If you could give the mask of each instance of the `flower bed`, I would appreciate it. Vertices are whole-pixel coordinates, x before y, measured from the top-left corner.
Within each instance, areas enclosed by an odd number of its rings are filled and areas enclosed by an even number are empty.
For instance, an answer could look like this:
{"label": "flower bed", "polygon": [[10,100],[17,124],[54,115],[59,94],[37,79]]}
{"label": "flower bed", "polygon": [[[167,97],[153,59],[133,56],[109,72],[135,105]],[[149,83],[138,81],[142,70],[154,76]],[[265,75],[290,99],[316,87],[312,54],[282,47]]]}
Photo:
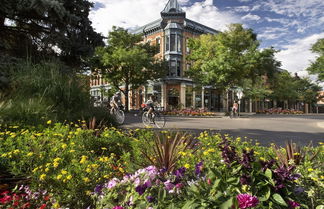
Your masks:
{"label": "flower bed", "polygon": [[50,124],[44,128],[21,128],[14,126],[1,127],[0,136],[0,167],[17,176],[24,176],[28,181],[29,187],[22,187],[18,185],[16,189],[8,188],[0,191],[0,208],[14,208],[15,204],[22,208],[112,208],[116,209],[131,208],[264,208],[323,208],[324,178],[324,169],[322,164],[324,160],[323,143],[316,147],[306,147],[299,149],[292,145],[287,148],[263,147],[250,141],[218,135],[211,135],[206,132],[201,133],[199,137],[193,137],[187,134],[163,131],[159,133],[148,130],[133,130],[126,133],[113,128],[103,130],[98,135],[98,130],[84,130],[75,124]]}
{"label": "flower bed", "polygon": [[166,115],[170,115],[187,116],[215,116],[216,114],[217,113],[207,111],[207,110],[200,108],[202,109],[184,109],[178,110],[164,111],[163,113]]}
{"label": "flower bed", "polygon": [[276,108],[272,108],[270,109],[266,109],[262,111],[258,111],[255,113],[260,114],[304,114],[303,111],[296,110],[292,109],[288,109]]}

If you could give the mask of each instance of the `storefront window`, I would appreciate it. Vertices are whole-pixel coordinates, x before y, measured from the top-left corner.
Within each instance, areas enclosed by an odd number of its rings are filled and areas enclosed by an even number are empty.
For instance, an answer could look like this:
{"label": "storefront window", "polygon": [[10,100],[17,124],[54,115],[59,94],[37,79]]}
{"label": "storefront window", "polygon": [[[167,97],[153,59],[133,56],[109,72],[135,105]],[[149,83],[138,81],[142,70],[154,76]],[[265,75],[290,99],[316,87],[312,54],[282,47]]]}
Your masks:
{"label": "storefront window", "polygon": [[172,88],[168,90],[168,105],[169,105],[171,109],[176,108],[178,108],[179,102],[179,90],[175,88]]}
{"label": "storefront window", "polygon": [[197,108],[201,108],[202,106],[202,97],[201,92],[202,94],[201,90],[196,90],[195,93],[195,107]]}

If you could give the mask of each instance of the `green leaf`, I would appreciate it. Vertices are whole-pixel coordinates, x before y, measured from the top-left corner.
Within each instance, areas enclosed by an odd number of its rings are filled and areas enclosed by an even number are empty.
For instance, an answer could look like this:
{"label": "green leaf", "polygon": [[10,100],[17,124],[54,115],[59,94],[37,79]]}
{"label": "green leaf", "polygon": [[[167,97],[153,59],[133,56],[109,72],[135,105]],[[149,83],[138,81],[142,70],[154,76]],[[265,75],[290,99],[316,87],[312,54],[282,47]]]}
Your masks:
{"label": "green leaf", "polygon": [[197,203],[195,203],[195,200],[189,200],[187,201],[186,201],[185,205],[181,208],[183,209],[193,209],[197,207]]}
{"label": "green leaf", "polygon": [[272,196],[275,201],[276,202],[281,205],[284,206],[288,207],[288,206],[284,200],[281,196],[280,194],[276,193],[274,194],[272,195],[274,196]]}
{"label": "green leaf", "polygon": [[320,205],[315,208],[317,209],[324,209],[324,205]]}
{"label": "green leaf", "polygon": [[266,169],[265,176],[269,178],[270,179],[272,179],[272,171],[270,169]]}
{"label": "green leaf", "polygon": [[271,191],[270,187],[263,187],[261,191],[257,194],[259,195],[259,200],[262,201],[266,201],[270,198],[271,192]]}
{"label": "green leaf", "polygon": [[220,209],[228,209],[232,207],[233,203],[233,198],[231,198],[229,199],[220,205]]}

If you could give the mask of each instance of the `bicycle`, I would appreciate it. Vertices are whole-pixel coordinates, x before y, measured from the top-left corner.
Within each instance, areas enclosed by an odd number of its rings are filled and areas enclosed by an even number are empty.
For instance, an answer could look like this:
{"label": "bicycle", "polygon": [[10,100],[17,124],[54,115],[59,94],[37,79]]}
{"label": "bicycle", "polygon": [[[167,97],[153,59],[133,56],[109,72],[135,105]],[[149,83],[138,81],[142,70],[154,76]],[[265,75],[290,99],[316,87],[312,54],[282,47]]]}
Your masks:
{"label": "bicycle", "polygon": [[232,107],[229,115],[231,119],[234,118],[238,118],[239,116],[238,112],[236,111],[238,110],[233,110],[233,109]]}
{"label": "bicycle", "polygon": [[125,115],[123,110],[123,106],[122,106],[115,108],[116,107],[112,107],[110,110],[110,113],[115,119],[118,124],[121,125],[123,124],[125,119]]}
{"label": "bicycle", "polygon": [[159,108],[160,107],[156,107],[153,112],[149,115],[148,111],[150,110],[146,104],[142,104],[143,111],[142,116],[142,121],[145,127],[149,127],[152,124],[156,126],[158,128],[163,128],[165,125],[166,121],[164,115],[161,114]]}

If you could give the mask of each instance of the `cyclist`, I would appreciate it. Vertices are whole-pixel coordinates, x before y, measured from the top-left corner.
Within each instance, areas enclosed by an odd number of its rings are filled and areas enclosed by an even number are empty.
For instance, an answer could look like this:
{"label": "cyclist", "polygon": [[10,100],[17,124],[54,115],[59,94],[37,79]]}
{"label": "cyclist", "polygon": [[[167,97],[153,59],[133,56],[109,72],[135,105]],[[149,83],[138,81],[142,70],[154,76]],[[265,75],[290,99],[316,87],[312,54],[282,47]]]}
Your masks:
{"label": "cyclist", "polygon": [[151,120],[154,116],[153,111],[154,113],[154,107],[155,99],[156,99],[154,95],[150,95],[148,100],[147,100],[146,104],[149,109],[148,110],[148,115]]}
{"label": "cyclist", "polygon": [[121,94],[120,92],[116,92],[112,97],[110,101],[110,105],[112,109],[113,110],[117,110],[119,108],[121,101]]}

